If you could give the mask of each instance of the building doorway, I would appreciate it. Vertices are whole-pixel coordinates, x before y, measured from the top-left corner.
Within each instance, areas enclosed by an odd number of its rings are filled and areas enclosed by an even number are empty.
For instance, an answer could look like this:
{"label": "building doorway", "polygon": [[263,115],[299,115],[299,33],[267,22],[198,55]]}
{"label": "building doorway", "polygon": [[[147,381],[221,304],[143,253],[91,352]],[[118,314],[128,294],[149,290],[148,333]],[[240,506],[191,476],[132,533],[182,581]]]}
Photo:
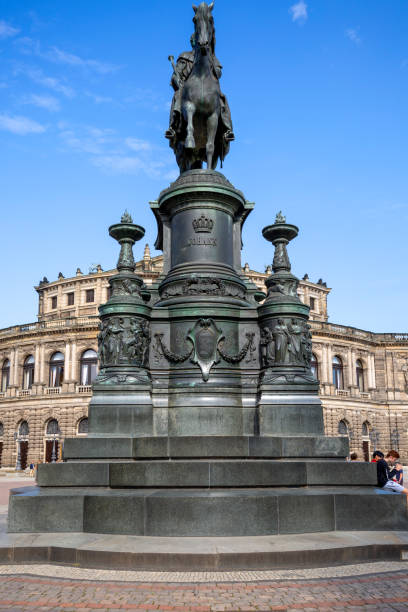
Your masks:
{"label": "building doorway", "polygon": [[17,444],[16,471],[22,470],[23,471],[26,469],[27,465],[28,452],[29,444],[28,440],[29,436],[29,427],[27,421],[21,421],[18,427],[17,433],[14,434],[14,438]]}
{"label": "building doorway", "polygon": [[28,447],[28,441],[18,441],[19,448],[20,462],[21,470],[24,471],[27,467]]}
{"label": "building doorway", "polygon": [[369,462],[370,460],[370,443],[371,445],[370,436],[371,426],[369,422],[365,421],[362,425],[362,449],[364,461]]}
{"label": "building doorway", "polygon": [[59,441],[57,440],[46,440],[45,445],[45,462],[48,463],[55,462],[58,460],[59,456]]}
{"label": "building doorway", "polygon": [[45,438],[45,447],[44,458],[46,463],[51,463],[55,462],[59,460],[60,440],[60,436],[61,432],[60,430],[58,421],[55,419],[51,419],[46,423]]}

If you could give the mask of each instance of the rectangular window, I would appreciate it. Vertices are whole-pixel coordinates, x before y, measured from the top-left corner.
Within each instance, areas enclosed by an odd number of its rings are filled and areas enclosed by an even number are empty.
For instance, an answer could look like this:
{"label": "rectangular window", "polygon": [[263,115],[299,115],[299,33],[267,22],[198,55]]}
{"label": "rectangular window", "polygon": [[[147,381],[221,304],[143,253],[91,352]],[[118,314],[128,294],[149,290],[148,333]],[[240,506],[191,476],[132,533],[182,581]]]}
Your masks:
{"label": "rectangular window", "polygon": [[94,289],[90,289],[86,290],[86,301],[87,303],[94,302]]}
{"label": "rectangular window", "polygon": [[310,308],[311,310],[315,310],[316,302],[316,298],[310,297]]}
{"label": "rectangular window", "polygon": [[67,305],[70,306],[70,305],[74,305],[74,294],[75,293],[71,292],[67,294]]}
{"label": "rectangular window", "polygon": [[57,296],[53,296],[51,299],[51,305],[52,309],[58,308],[57,307]]}

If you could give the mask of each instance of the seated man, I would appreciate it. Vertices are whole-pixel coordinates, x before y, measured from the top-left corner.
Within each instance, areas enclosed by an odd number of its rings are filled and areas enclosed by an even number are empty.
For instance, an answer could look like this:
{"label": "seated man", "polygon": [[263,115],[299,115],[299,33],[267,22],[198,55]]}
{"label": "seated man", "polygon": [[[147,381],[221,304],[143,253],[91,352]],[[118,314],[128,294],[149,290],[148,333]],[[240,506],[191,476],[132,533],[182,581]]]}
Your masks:
{"label": "seated man", "polygon": [[399,454],[394,450],[390,450],[385,457],[381,451],[376,451],[377,465],[377,476],[378,486],[385,490],[389,490],[404,494],[408,497],[408,490],[392,479],[392,475],[389,467],[394,465],[397,459],[399,459]]}

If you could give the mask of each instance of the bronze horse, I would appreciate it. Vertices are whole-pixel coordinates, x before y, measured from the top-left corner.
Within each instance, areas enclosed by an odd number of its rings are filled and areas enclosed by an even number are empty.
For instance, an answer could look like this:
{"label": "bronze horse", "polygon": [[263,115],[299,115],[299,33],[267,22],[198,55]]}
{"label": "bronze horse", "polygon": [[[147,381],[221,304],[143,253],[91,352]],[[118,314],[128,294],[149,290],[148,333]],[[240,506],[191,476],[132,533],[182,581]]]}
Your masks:
{"label": "bronze horse", "polygon": [[226,137],[226,128],[223,122],[223,111],[227,106],[229,114],[228,104],[220,89],[219,78],[221,74],[221,67],[215,56],[215,31],[212,13],[214,2],[208,5],[203,1],[198,7],[193,5],[195,15],[193,19],[195,30],[192,38],[194,50],[191,70],[181,86],[180,113],[180,123],[179,128],[170,143],[176,154],[176,158],[181,172],[192,169],[202,168],[203,162],[207,163],[207,169],[215,169],[219,159],[223,160],[229,149],[229,140],[233,140],[232,126]]}

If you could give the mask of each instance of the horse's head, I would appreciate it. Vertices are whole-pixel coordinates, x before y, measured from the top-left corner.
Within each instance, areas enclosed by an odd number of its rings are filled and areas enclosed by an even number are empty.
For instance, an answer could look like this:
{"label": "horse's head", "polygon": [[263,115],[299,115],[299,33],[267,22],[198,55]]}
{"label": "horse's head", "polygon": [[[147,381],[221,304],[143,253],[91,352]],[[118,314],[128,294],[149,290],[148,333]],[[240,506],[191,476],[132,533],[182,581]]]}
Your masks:
{"label": "horse's head", "polygon": [[215,32],[212,11],[214,5],[213,1],[209,6],[203,1],[198,7],[193,4],[193,9],[195,13],[193,20],[195,27],[195,46],[204,55],[210,50],[214,53],[214,36]]}

